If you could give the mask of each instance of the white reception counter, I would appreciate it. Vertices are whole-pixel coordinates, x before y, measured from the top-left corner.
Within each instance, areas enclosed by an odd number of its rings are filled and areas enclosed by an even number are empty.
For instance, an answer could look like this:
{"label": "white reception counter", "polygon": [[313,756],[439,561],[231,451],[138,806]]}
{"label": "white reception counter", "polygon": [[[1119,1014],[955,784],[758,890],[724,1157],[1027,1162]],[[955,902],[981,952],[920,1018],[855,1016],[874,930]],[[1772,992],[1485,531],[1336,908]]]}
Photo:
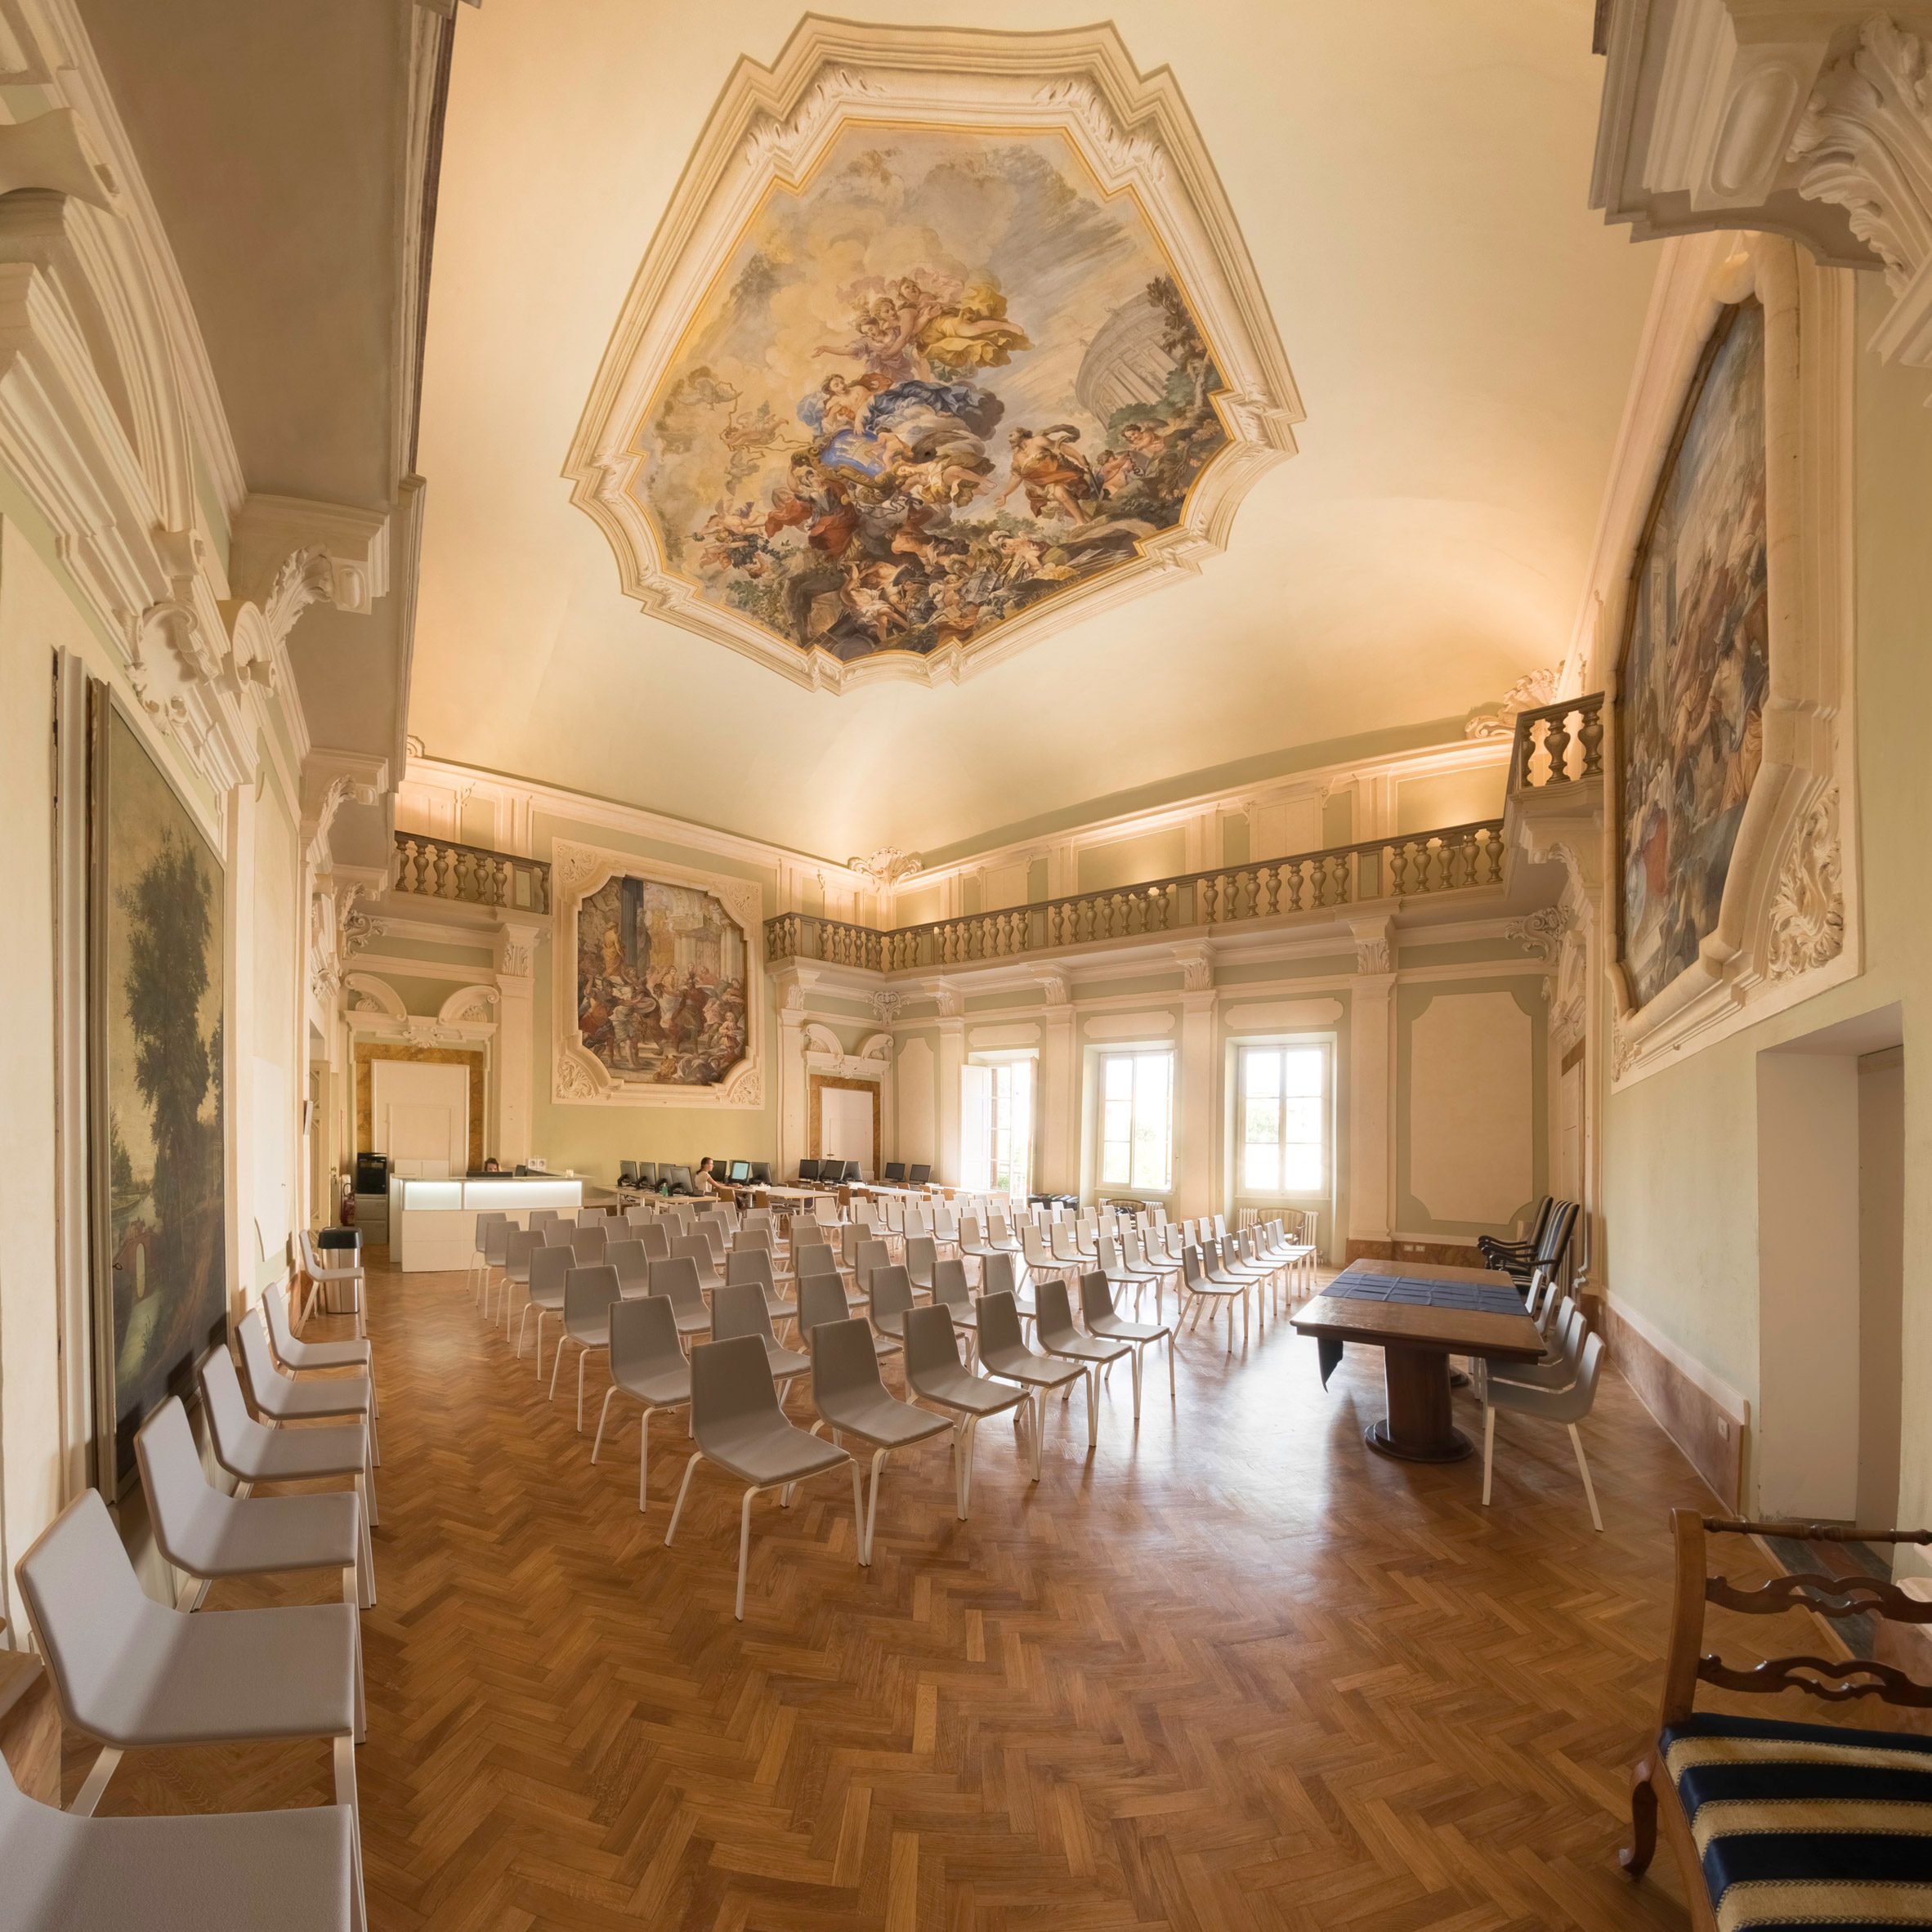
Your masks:
{"label": "white reception counter", "polygon": [[583,1205],[583,1180],[548,1176],[506,1177],[434,1179],[391,1177],[388,1195],[388,1241],[391,1263],[405,1272],[463,1270],[469,1265],[476,1246],[475,1225],[478,1214],[498,1210],[518,1217],[535,1208],[577,1209]]}

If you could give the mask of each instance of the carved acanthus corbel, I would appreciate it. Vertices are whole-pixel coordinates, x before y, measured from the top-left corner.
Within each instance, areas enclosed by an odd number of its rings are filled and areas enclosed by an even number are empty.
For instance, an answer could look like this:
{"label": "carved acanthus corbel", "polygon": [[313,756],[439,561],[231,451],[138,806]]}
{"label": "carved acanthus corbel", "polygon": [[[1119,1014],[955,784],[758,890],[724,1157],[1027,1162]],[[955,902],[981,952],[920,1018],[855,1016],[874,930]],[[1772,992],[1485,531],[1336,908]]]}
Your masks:
{"label": "carved acanthus corbel", "polygon": [[1828,787],[1800,823],[1770,908],[1767,970],[1773,981],[1785,980],[1827,964],[1839,955],[1845,944],[1845,917],[1838,820],[1838,794],[1836,785]]}

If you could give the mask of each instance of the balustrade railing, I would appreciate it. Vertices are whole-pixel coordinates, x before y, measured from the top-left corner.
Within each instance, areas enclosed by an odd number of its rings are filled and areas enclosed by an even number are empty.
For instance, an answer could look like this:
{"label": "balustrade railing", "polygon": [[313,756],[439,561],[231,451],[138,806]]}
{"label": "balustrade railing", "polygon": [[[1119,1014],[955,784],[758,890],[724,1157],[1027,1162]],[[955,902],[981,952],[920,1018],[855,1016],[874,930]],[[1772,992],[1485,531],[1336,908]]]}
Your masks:
{"label": "balustrade railing", "polygon": [[1605,727],[1603,694],[1599,692],[1518,713],[1515,720],[1510,776],[1510,791],[1533,790],[1602,776]]}
{"label": "balustrade railing", "polygon": [[400,831],[395,836],[394,889],[400,892],[480,906],[546,913],[550,910],[550,868],[545,861]]}
{"label": "balustrade railing", "polygon": [[1504,864],[1503,824],[1500,820],[1330,848],[1322,852],[1229,867],[886,931],[794,913],[779,915],[765,924],[767,960],[812,959],[891,972],[1002,959],[1098,941],[1176,932],[1388,899],[1399,899],[1500,884]]}

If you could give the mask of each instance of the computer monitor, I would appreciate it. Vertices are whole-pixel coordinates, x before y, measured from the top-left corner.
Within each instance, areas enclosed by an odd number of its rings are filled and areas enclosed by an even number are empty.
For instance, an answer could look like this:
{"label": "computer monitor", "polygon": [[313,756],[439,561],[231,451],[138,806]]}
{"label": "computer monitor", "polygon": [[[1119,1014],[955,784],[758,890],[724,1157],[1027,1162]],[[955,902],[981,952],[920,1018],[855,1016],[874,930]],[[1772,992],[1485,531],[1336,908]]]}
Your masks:
{"label": "computer monitor", "polygon": [[750,1163],[749,1181],[752,1184],[769,1186],[771,1180],[771,1164],[763,1161]]}
{"label": "computer monitor", "polygon": [[730,1162],[727,1178],[731,1183],[736,1184],[748,1184],[753,1178],[751,1165],[748,1161],[735,1160]]}
{"label": "computer monitor", "polygon": [[915,1186],[924,1186],[931,1181],[932,1169],[930,1164],[912,1164],[909,1168],[907,1178],[909,1184]]}
{"label": "computer monitor", "polygon": [[846,1161],[842,1165],[841,1170],[835,1178],[842,1183],[850,1183],[860,1179],[859,1163],[855,1161]]}
{"label": "computer monitor", "polygon": [[883,1171],[883,1178],[886,1183],[904,1183],[906,1179],[906,1167],[903,1162],[887,1162]]}
{"label": "computer monitor", "polygon": [[636,1175],[637,1184],[642,1187],[653,1188],[658,1185],[658,1169],[655,1163],[641,1161],[636,1164]]}
{"label": "computer monitor", "polygon": [[821,1162],[816,1158],[801,1158],[798,1166],[798,1178],[801,1183],[819,1181],[821,1177]]}
{"label": "computer monitor", "polygon": [[635,1161],[625,1160],[620,1162],[619,1180],[621,1184],[634,1184],[637,1178],[637,1164]]}

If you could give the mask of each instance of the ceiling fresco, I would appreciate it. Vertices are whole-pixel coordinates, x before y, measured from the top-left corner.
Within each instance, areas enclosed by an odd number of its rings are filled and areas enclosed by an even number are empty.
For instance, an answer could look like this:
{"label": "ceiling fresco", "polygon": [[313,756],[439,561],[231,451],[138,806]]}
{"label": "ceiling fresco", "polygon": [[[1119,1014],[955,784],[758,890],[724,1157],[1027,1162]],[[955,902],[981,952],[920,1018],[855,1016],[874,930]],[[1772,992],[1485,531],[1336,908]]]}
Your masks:
{"label": "ceiling fresco", "polygon": [[1138,76],[1110,28],[1039,37],[875,29],[855,42],[840,23],[807,21],[771,71],[741,62],[713,116],[619,320],[569,465],[578,500],[610,534],[628,590],[649,610],[757,656],[802,682],[838,688],[861,674],[950,677],[1201,560],[1224,544],[1235,501],[1256,474],[1291,449],[1300,406],[1240,239],[1171,78]]}

